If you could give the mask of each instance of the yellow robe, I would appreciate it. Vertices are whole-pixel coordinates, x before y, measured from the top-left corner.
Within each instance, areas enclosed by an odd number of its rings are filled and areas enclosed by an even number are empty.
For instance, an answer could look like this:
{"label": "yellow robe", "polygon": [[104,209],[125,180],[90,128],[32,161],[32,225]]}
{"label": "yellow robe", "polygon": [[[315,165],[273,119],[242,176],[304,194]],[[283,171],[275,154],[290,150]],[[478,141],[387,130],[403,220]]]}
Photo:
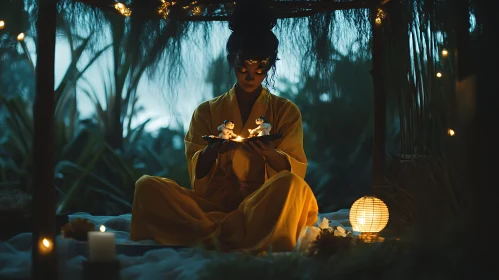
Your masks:
{"label": "yellow robe", "polygon": [[[318,215],[318,206],[315,196],[304,179],[306,171],[307,161],[303,148],[303,134],[301,114],[297,106],[287,99],[273,95],[264,88],[254,105],[247,122],[243,125],[235,92],[233,87],[229,92],[199,105],[193,114],[188,132],[184,141],[192,190],[180,187],[177,183],[169,179],[145,175],[137,181],[133,204],[130,236],[132,240],[153,239],[161,244],[172,245],[193,245],[218,246],[223,250],[237,250],[257,253],[271,248],[275,252],[291,251],[295,246],[302,229],[316,223]],[[208,143],[202,139],[202,135],[218,135],[217,127],[227,118],[235,123],[234,133],[243,137],[248,137],[248,129],[256,127],[255,120],[260,116],[266,116],[272,125],[271,133],[280,133],[284,136],[274,142],[276,149],[288,158],[292,170],[277,172],[270,167],[261,156],[244,149],[237,149],[220,155],[208,174],[199,180],[195,175],[195,169],[199,154]]]}

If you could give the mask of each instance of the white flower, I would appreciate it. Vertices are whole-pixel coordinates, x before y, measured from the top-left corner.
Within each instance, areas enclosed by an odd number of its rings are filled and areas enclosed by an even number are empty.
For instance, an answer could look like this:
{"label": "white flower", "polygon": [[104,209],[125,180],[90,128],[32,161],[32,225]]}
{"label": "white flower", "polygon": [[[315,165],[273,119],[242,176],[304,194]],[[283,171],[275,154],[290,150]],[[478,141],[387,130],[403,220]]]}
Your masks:
{"label": "white flower", "polygon": [[321,229],[328,229],[329,227],[329,220],[326,218],[324,216],[321,222],[318,227]]}
{"label": "white flower", "polygon": [[302,230],[302,231],[300,235],[299,245],[297,250],[299,251],[297,252],[306,252],[312,243],[312,242],[316,240],[318,235],[320,234],[321,230],[319,227],[307,227]]}
{"label": "white flower", "polygon": [[347,236],[347,232],[346,231],[343,227],[339,226],[336,226],[334,232],[334,236],[338,236],[345,237]]}

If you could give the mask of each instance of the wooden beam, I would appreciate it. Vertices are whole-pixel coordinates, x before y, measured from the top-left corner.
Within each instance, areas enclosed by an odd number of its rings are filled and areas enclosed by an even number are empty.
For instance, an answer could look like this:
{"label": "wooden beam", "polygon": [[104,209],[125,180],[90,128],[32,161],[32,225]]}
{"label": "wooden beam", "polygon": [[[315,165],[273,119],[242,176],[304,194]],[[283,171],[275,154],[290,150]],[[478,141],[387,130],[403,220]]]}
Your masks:
{"label": "wooden beam", "polygon": [[[308,17],[319,13],[332,12],[338,10],[343,10],[369,8],[371,7],[373,2],[378,2],[375,0],[354,0],[347,2],[339,2],[332,0],[324,0],[320,1],[269,1],[268,6],[275,9],[277,18],[295,18]],[[184,13],[179,14],[172,12],[171,15],[170,20],[181,21],[229,21],[229,14],[220,13],[215,15],[207,15],[197,16]],[[97,1],[81,0],[75,0],[102,10],[112,12],[117,12],[112,5],[107,4],[103,4]],[[198,5],[202,6],[225,5],[232,5],[233,1],[227,0],[206,0],[202,1],[198,1]],[[150,19],[161,19],[156,10],[152,10],[146,13]],[[133,15],[133,8],[132,10],[132,17]]]}
{"label": "wooden beam", "polygon": [[382,50],[383,42],[381,28],[383,23],[377,25],[376,21],[378,5],[372,5],[371,10],[372,38],[372,65],[373,93],[374,119],[374,127],[372,153],[373,188],[385,185],[385,174],[386,132],[386,99],[383,85],[382,64],[383,48]]}
{"label": "wooden beam", "polygon": [[54,171],[54,110],[55,106],[54,91],[54,73],[56,24],[56,0],[39,1],[38,17],[36,22],[37,36],[36,90],[33,112],[34,124],[33,163],[33,212],[34,228],[32,238],[32,279],[57,279],[57,259],[55,242],[56,230]]}

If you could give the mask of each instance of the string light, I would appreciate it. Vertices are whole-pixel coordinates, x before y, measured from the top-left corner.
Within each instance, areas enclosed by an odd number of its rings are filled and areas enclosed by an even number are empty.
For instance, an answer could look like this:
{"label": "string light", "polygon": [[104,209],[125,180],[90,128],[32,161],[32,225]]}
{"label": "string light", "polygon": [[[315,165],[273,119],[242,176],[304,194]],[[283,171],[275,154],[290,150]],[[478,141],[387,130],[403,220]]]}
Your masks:
{"label": "string light", "polygon": [[455,135],[455,131],[454,130],[449,128],[448,131],[448,135],[450,136],[454,136]]}
{"label": "string light", "polygon": [[163,0],[160,2],[163,2],[162,3],[158,10],[158,14],[164,19],[165,19],[168,17],[171,6],[173,6],[177,3],[175,2],[171,2]]}
{"label": "string light", "polygon": [[1,20],[0,21],[0,30],[2,30],[5,26],[5,21]]}
{"label": "string light", "polygon": [[448,54],[448,52],[445,48],[444,51],[443,49],[441,53],[442,55],[442,56],[446,57]]}
{"label": "string light", "polygon": [[202,11],[200,6],[195,6],[192,11],[192,13],[194,16],[198,16],[201,15]]}
{"label": "string light", "polygon": [[132,12],[125,4],[118,2],[114,4],[114,8],[121,14],[126,17],[127,17],[131,16]]}
{"label": "string light", "polygon": [[18,42],[19,41],[23,41],[25,38],[25,34],[23,33],[19,33],[17,37]]}
{"label": "string light", "polygon": [[101,225],[99,229],[101,233],[102,232],[105,232],[106,231],[106,227],[103,225]]}
{"label": "string light", "polygon": [[442,77],[442,73],[441,72],[437,72],[436,75],[439,79],[440,78]]}
{"label": "string light", "polygon": [[51,252],[53,248],[53,244],[52,243],[48,238],[42,238],[39,243],[39,246],[38,246],[40,253],[45,254],[47,254]]}
{"label": "string light", "polygon": [[378,25],[380,25],[381,24],[383,19],[385,19],[386,15],[385,11],[383,9],[379,8],[377,10],[377,14],[375,19],[375,23]]}

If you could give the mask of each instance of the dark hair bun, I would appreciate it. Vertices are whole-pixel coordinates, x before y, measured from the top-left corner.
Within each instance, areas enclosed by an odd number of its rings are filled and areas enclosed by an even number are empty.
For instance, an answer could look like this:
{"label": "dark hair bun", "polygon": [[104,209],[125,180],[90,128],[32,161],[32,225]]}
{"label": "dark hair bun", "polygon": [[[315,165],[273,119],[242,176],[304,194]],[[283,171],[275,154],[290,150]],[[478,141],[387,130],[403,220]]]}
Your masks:
{"label": "dark hair bun", "polygon": [[248,34],[262,32],[272,30],[275,26],[277,22],[277,19],[274,13],[266,4],[267,0],[236,0],[235,8],[229,20],[229,29],[235,32],[245,33]]}

